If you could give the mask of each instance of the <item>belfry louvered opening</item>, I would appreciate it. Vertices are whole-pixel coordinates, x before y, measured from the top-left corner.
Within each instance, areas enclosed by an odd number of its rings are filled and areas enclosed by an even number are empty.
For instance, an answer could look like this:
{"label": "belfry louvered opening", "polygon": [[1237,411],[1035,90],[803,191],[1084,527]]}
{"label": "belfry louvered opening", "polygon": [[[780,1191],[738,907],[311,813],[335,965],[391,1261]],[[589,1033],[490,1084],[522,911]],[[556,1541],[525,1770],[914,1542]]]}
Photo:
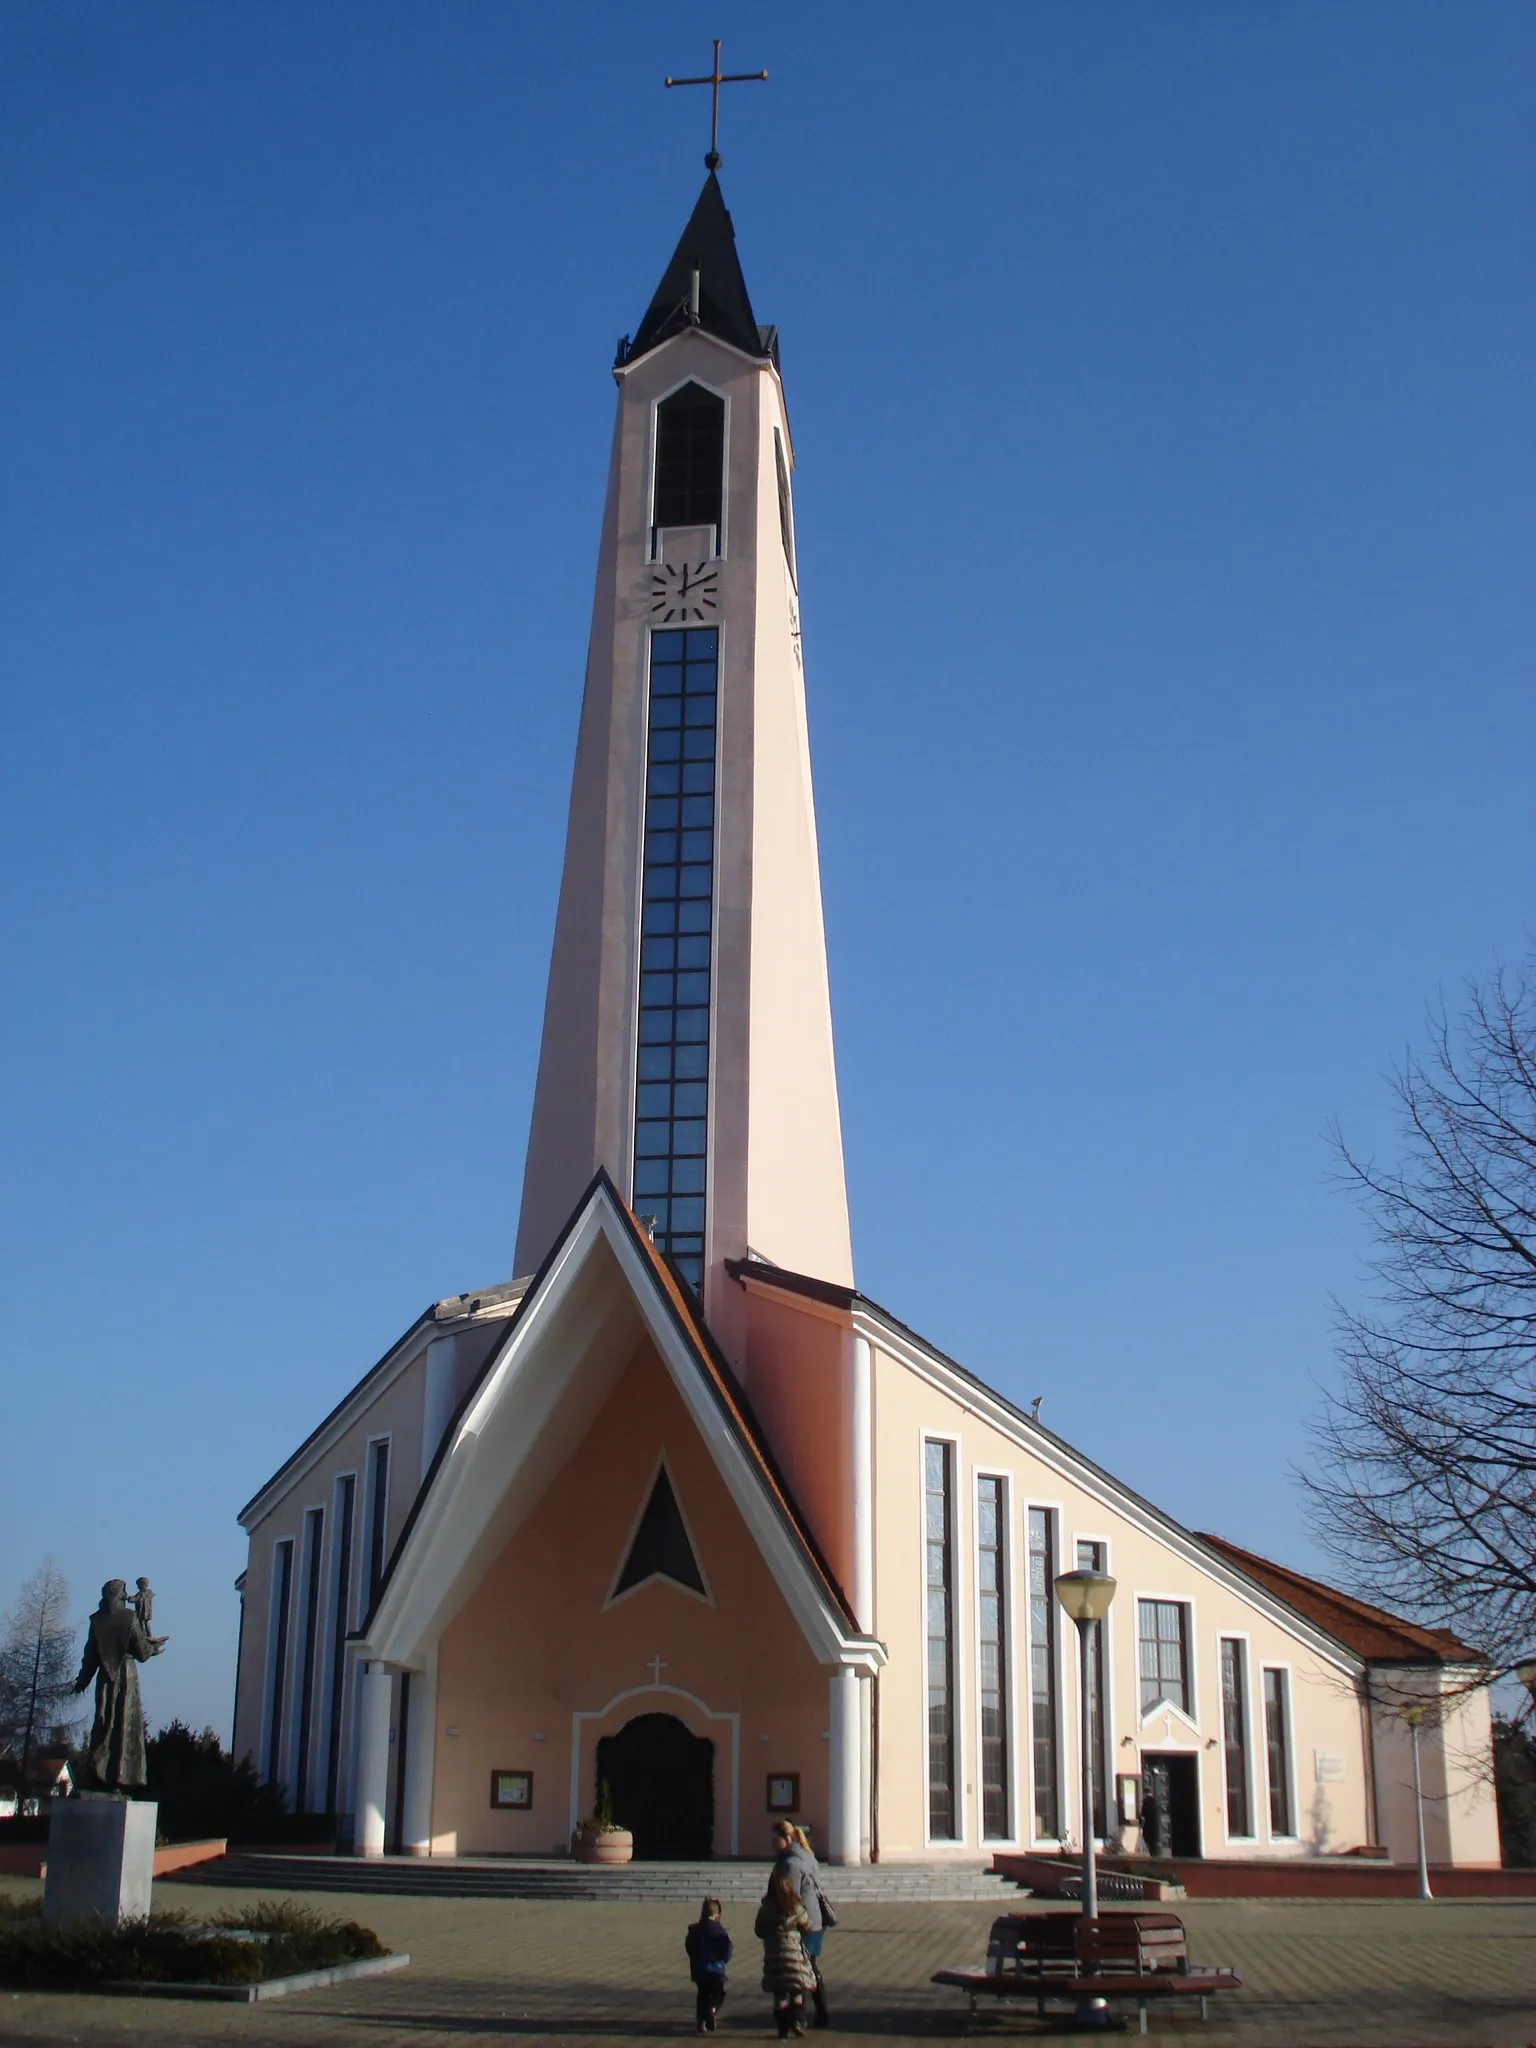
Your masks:
{"label": "belfry louvered opening", "polygon": [[723,474],[725,431],[725,400],[692,381],[659,403],[656,415],[656,446],[652,520],[653,535],[667,527],[708,527],[714,530],[716,551],[723,510]]}

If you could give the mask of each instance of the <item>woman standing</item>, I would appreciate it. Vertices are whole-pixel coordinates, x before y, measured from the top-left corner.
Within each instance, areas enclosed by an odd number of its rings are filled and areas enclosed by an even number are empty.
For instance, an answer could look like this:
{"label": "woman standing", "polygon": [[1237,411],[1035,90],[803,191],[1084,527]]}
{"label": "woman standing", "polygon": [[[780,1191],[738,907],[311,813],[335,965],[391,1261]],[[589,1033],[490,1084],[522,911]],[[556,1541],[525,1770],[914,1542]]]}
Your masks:
{"label": "woman standing", "polygon": [[820,1962],[825,1928],[819,1866],[805,1831],[786,1819],[776,1823],[773,1832],[775,1852],[774,1875],[788,1878],[807,1914],[808,1928],[804,1938],[804,1947],[813,1977],[812,1990],[817,2028],[830,2025],[825,1988]]}
{"label": "woman standing", "polygon": [[756,1917],[754,1932],[764,1943],[763,1989],[771,1995],[779,2039],[803,2036],[805,2029],[800,2022],[805,1992],[814,1988],[814,1971],[803,1945],[809,1917],[790,1878],[775,1871]]}

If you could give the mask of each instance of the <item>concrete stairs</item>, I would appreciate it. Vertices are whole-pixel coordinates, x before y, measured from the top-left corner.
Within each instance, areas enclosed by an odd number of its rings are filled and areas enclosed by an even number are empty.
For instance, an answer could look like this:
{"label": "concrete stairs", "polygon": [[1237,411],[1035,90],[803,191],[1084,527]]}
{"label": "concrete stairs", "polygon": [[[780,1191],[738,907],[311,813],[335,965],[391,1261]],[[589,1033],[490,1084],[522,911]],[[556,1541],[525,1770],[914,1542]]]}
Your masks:
{"label": "concrete stairs", "polygon": [[[694,1863],[638,1863],[612,1868],[581,1864],[568,1859],[383,1857],[375,1859],[238,1849],[186,1872],[181,1881],[262,1890],[590,1901],[697,1903],[706,1893],[734,1905],[755,1904],[762,1896],[769,1867],[768,1858]],[[926,1863],[824,1868],[825,1891],[836,1906],[870,1903],[989,1902],[1002,1911],[1022,1897],[1018,1885],[979,1865]]]}

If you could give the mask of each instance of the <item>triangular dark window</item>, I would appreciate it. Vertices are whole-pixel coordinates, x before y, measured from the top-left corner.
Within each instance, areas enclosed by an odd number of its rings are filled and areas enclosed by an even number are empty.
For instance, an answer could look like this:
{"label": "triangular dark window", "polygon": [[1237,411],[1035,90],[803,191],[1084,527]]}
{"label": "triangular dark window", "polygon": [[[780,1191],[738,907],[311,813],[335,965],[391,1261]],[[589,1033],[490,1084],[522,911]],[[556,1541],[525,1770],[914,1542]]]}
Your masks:
{"label": "triangular dark window", "polygon": [[663,1466],[657,1477],[614,1592],[616,1597],[655,1576],[664,1576],[703,1596],[706,1590],[667,1471]]}

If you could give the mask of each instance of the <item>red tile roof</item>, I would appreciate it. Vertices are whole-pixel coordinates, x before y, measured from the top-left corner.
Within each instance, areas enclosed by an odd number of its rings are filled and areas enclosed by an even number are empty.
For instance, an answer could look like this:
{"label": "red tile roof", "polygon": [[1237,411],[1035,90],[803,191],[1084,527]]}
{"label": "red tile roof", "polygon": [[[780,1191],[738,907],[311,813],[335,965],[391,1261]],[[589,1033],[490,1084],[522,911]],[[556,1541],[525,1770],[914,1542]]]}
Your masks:
{"label": "red tile roof", "polygon": [[1370,1662],[1401,1663],[1448,1663],[1479,1662],[1482,1654],[1459,1641],[1450,1631],[1422,1627],[1207,1533],[1199,1531],[1199,1540],[1339,1641]]}

